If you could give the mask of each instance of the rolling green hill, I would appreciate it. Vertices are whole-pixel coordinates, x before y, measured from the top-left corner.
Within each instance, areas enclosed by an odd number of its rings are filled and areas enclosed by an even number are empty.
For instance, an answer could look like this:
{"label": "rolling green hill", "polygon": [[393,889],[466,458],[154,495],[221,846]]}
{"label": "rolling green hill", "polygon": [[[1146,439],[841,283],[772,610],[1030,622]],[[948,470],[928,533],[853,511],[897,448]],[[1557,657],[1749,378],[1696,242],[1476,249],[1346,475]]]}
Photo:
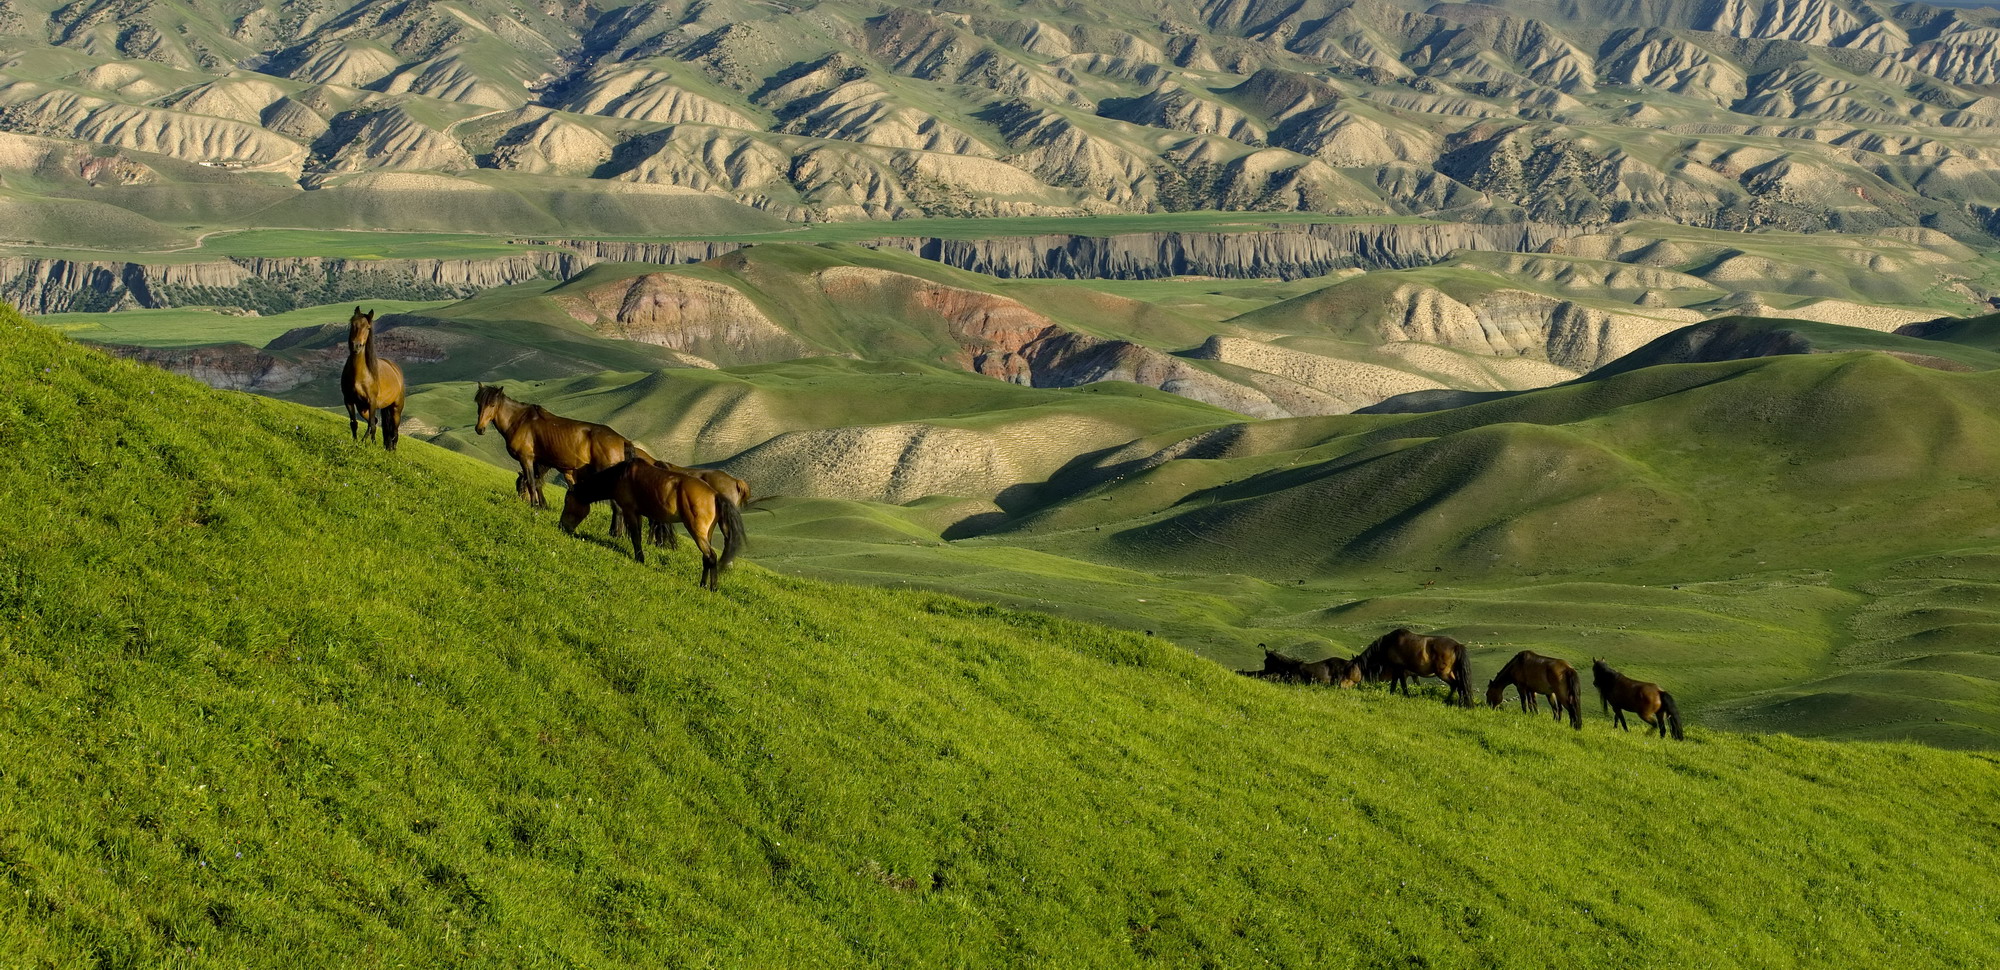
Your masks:
{"label": "rolling green hill", "polygon": [[[1680,686],[1682,701],[1704,721],[1854,738],[1913,738],[1951,746],[1992,747],[2000,737],[2000,695],[1989,642],[2000,546],[1999,371],[1947,372],[1878,352],[1830,351],[1608,371],[1587,381],[1423,415],[1360,415],[1171,430],[1081,456],[1045,481],[1015,490],[1003,515],[938,500],[914,506],[778,504],[773,560],[814,575],[941,589],[1166,633],[1229,666],[1255,666],[1260,641],[1309,657],[1352,654],[1386,623],[1412,615],[1469,643],[1489,667],[1524,648],[1566,657],[1604,656]],[[1793,324],[1734,321],[1716,329],[1874,347],[1937,361],[1988,353],[1932,341]],[[895,522],[871,540],[847,522]]]}
{"label": "rolling green hill", "polygon": [[595,538],[567,538],[513,498],[506,473],[413,441],[395,456],[347,440],[335,420],[293,404],[224,393],[96,354],[0,313],[0,698],[0,938],[13,961],[34,966],[996,965],[1004,963],[1455,966],[1630,965],[1852,963],[1915,952],[1940,965],[1980,966],[2000,951],[1993,915],[2000,769],[1990,758],[1903,745],[1826,743],[1698,730],[1682,745],[1611,732],[1595,715],[1579,734],[1538,719],[1364,693],[1290,689],[1236,677],[1161,640],[924,594],[824,585],[741,566],[715,595],[697,590],[688,553],[643,568]]}

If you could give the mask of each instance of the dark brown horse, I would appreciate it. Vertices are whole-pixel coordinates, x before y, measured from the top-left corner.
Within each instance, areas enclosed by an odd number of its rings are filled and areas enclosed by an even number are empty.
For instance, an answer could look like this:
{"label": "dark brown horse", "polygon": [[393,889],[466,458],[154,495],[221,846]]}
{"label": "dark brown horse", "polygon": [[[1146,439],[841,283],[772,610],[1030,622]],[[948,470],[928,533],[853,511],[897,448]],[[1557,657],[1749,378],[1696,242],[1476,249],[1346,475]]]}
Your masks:
{"label": "dark brown horse", "polygon": [[[569,533],[587,516],[592,503],[611,500],[615,517],[622,521],[631,538],[635,560],[645,562],[640,527],[642,518],[662,525],[678,518],[689,531],[702,555],[702,585],[710,590],[719,589],[719,573],[730,565],[743,543],[744,527],[740,512],[735,504],[723,499],[701,479],[667,470],[648,459],[631,458],[582,477],[568,489],[559,525]],[[725,542],[719,557],[710,543],[710,532],[720,522]]]}
{"label": "dark brown horse", "polygon": [[1623,714],[1628,710],[1632,711],[1665,738],[1671,725],[1671,736],[1678,741],[1684,737],[1676,702],[1671,694],[1661,689],[1654,683],[1639,681],[1616,671],[1600,659],[1593,659],[1593,679],[1603,707],[1612,711],[1616,726],[1629,730]]}
{"label": "dark brown horse", "polygon": [[1439,635],[1417,635],[1405,628],[1397,628],[1372,642],[1340,671],[1336,678],[1341,687],[1351,687],[1363,681],[1390,680],[1392,690],[1400,686],[1407,697],[1409,678],[1436,676],[1450,689],[1446,702],[1468,707],[1473,705],[1470,684],[1471,676],[1467,648],[1453,638]]}
{"label": "dark brown horse", "polygon": [[[561,473],[567,483],[574,487],[581,473],[604,470],[625,460],[629,440],[609,426],[554,415],[541,406],[513,400],[499,386],[478,385],[475,396],[477,410],[476,433],[484,434],[489,423],[495,426],[504,439],[510,455],[522,466],[517,481],[517,493],[534,507],[546,506],[541,480],[551,468]],[[632,453],[651,462],[651,456],[634,444]],[[613,534],[617,534],[618,522],[614,517]]]}
{"label": "dark brown horse", "polygon": [[1331,657],[1316,661],[1302,661],[1268,649],[1263,643],[1258,645],[1264,649],[1265,659],[1263,669],[1254,671],[1249,670],[1237,671],[1243,674],[1277,682],[1300,682],[1333,685],[1337,673],[1349,663],[1345,658]]}
{"label": "dark brown horse", "polygon": [[375,313],[371,311],[364,313],[358,305],[349,321],[349,354],[342,373],[341,386],[344,403],[350,419],[350,435],[360,441],[359,425],[365,419],[368,439],[374,439],[379,422],[384,449],[394,451],[399,439],[399,428],[405,405],[405,382],[400,367],[378,356],[373,333]]}
{"label": "dark brown horse", "polygon": [[1582,725],[1579,700],[1581,680],[1575,669],[1565,661],[1540,655],[1530,651],[1521,651],[1514,656],[1487,687],[1487,700],[1490,707],[1500,707],[1507,686],[1516,687],[1523,711],[1538,711],[1537,695],[1549,695],[1555,718],[1559,721],[1566,709],[1569,713],[1572,727],[1580,731]]}

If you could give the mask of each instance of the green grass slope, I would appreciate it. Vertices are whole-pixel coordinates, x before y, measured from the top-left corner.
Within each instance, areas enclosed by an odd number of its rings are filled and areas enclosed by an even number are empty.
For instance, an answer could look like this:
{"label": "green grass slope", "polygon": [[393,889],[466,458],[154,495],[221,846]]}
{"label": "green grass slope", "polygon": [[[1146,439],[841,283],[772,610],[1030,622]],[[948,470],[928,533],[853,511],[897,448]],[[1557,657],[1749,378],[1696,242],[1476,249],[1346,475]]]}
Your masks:
{"label": "green grass slope", "polygon": [[1399,698],[1283,688],[1234,676],[1160,641],[936,596],[830,586],[740,567],[717,595],[697,590],[688,553],[643,568],[595,539],[570,539],[514,500],[503,472],[413,441],[395,456],[347,441],[334,420],[291,404],[214,392],[79,348],[7,314],[0,326],[0,664],[0,948],[26,966],[1224,965],[1684,965],[1692,952],[1732,965],[1837,964],[1919,952],[1938,965],[1985,965],[2000,951],[1993,915],[2000,766],[1983,757],[1897,745],[1844,745],[1699,732],[1682,744]]}
{"label": "green grass slope", "polygon": [[[1949,373],[1879,353],[1845,352],[1642,368],[1436,414],[1343,416],[1172,430],[1084,456],[1007,504],[1009,513],[938,525],[936,511],[866,506],[848,512],[778,505],[768,561],[815,576],[920,586],[1164,633],[1227,666],[1254,666],[1261,641],[1307,657],[1350,654],[1390,624],[1409,622],[1460,637],[1488,669],[1522,648],[1578,660],[1597,655],[1671,685],[1702,723],[1988,749],[2000,743],[2000,682],[1991,661],[1995,603],[2000,602],[2000,427],[1995,372]],[[872,533],[856,524],[887,515],[898,527]],[[1896,337],[1898,347],[1948,344]]]}
{"label": "green grass slope", "polygon": [[[1947,373],[1875,353],[1835,353],[1647,368],[1432,414],[1315,419],[1321,443],[1290,453],[1255,453],[1236,461],[1188,459],[1149,466],[1099,490],[1153,492],[1147,500],[1101,503],[1156,514],[1102,533],[1102,542],[1148,562],[1176,561],[1261,574],[1336,573],[1412,563],[1443,565],[1457,573],[1588,574],[1608,569],[1658,582],[1712,574],[1744,559],[1826,567],[1930,551],[1944,534],[1963,541],[2000,538],[1993,487],[2000,478],[2000,384],[1992,372]],[[1096,494],[1086,490],[1068,501],[1087,510]],[[1062,519],[1072,530],[1088,520]]]}
{"label": "green grass slope", "polygon": [[1721,361],[1761,356],[1837,353],[1861,350],[1874,351],[1934,369],[1959,371],[2000,369],[2000,355],[1990,341],[1982,345],[1980,338],[1992,329],[1975,320],[1955,320],[1916,324],[1893,333],[1811,321],[1753,317],[1726,317],[1682,328],[1659,338],[1588,375],[1593,380],[1660,364]]}

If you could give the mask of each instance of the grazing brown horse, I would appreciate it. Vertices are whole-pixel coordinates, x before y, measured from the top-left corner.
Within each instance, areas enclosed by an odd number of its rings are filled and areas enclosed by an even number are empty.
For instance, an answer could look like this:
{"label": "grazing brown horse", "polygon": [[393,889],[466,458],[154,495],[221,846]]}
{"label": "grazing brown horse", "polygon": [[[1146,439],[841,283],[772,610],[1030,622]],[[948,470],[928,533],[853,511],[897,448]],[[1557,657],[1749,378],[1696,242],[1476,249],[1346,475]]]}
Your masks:
{"label": "grazing brown horse", "polygon": [[1531,651],[1521,651],[1514,656],[1487,687],[1487,700],[1490,707],[1499,707],[1504,697],[1505,688],[1510,685],[1516,688],[1523,711],[1538,711],[1537,695],[1547,694],[1550,698],[1555,718],[1559,721],[1566,709],[1569,713],[1572,727],[1580,731],[1582,725],[1579,700],[1580,679],[1575,669],[1565,661],[1540,655]]}
{"label": "grazing brown horse", "polygon": [[359,424],[365,419],[368,439],[374,439],[379,422],[385,450],[395,450],[399,437],[399,427],[405,404],[405,381],[400,368],[392,362],[379,358],[373,337],[374,311],[363,313],[358,305],[349,321],[349,354],[342,373],[341,386],[344,403],[350,419],[350,435],[360,441]]}
{"label": "grazing brown horse", "polygon": [[[740,511],[699,478],[666,470],[648,459],[631,458],[582,477],[568,489],[560,525],[568,533],[587,516],[592,503],[609,500],[630,535],[636,561],[644,563],[640,524],[642,517],[660,525],[678,518],[688,530],[701,553],[703,566],[701,585],[711,590],[719,589],[719,573],[730,565],[742,546],[744,529]],[[719,557],[708,539],[718,520],[723,528],[724,546]]]}
{"label": "grazing brown horse", "polygon": [[1258,645],[1264,649],[1265,659],[1263,669],[1254,671],[1247,670],[1237,671],[1242,674],[1280,682],[1302,682],[1329,685],[1334,683],[1336,674],[1349,663],[1345,658],[1332,657],[1310,662],[1298,660],[1269,649],[1263,644]]}
{"label": "grazing brown horse", "polygon": [[1439,635],[1417,635],[1405,628],[1397,628],[1374,641],[1344,667],[1337,676],[1338,686],[1351,687],[1363,681],[1391,680],[1391,691],[1400,686],[1407,697],[1409,692],[1407,678],[1435,676],[1445,683],[1449,690],[1446,702],[1468,707],[1473,705],[1470,684],[1471,677],[1467,648],[1453,638]]}
{"label": "grazing brown horse", "polygon": [[1639,681],[1616,671],[1600,659],[1593,659],[1593,679],[1603,707],[1613,711],[1616,726],[1629,730],[1623,714],[1628,710],[1633,711],[1663,737],[1667,736],[1670,724],[1672,737],[1678,741],[1684,737],[1676,703],[1671,694],[1661,689],[1654,683]]}
{"label": "grazing brown horse", "polygon": [[[517,493],[534,507],[545,507],[541,478],[552,468],[560,472],[568,484],[574,487],[580,473],[603,470],[626,460],[629,440],[608,426],[554,415],[541,406],[513,400],[499,386],[478,385],[475,396],[477,411],[476,433],[484,434],[489,423],[495,426],[504,439],[510,455],[522,466],[517,482]],[[631,445],[635,455],[650,462],[652,457],[636,445]],[[614,516],[612,535],[617,535],[619,522]]]}

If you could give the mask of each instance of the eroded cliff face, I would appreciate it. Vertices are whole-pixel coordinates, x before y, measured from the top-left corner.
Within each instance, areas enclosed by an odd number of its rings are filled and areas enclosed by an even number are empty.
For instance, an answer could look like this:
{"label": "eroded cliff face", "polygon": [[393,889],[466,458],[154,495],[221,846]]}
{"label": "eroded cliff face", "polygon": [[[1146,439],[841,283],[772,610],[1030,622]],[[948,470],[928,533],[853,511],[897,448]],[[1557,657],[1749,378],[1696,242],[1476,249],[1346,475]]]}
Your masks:
{"label": "eroded cliff face", "polygon": [[1564,300],[1518,290],[1497,290],[1467,304],[1429,287],[1402,286],[1388,294],[1377,330],[1386,341],[1428,344],[1501,357],[1535,356],[1576,374],[1599,367],[1661,335],[1699,318],[1699,314],[1685,311],[1655,311],[1656,315],[1618,314]]}
{"label": "eroded cliff face", "polygon": [[493,287],[539,279],[566,278],[592,261],[568,251],[531,250],[510,256],[487,259],[407,259],[279,258],[247,257],[183,263],[154,263],[13,256],[0,258],[0,297],[28,313],[90,312],[132,307],[228,306],[268,313],[353,299],[457,299]]}
{"label": "eroded cliff face", "polygon": [[699,367],[784,360],[811,355],[813,349],[773,322],[741,291],[719,282],[667,274],[647,274],[557,298],[558,305],[602,335],[663,346],[680,352]]}
{"label": "eroded cliff face", "polygon": [[[508,256],[485,259],[234,258],[186,263],[155,263],[0,256],[0,297],[29,313],[215,305],[271,312],[354,299],[444,299],[465,297],[484,289],[542,279],[564,279],[602,262],[699,263],[744,247],[742,243],[709,241],[629,242],[570,240]],[[1403,268],[1433,263],[1460,249],[1531,253],[1573,234],[1597,231],[1599,227],[1355,224],[1222,232],[1135,233],[1108,236],[1046,235],[964,240],[929,237],[886,237],[863,243],[872,248],[906,252],[958,268],[1004,278],[1081,278],[1148,279],[1180,275],[1292,279],[1323,275],[1344,268]]]}
{"label": "eroded cliff face", "polygon": [[162,348],[110,344],[101,346],[106,352],[187,376],[215,388],[269,394],[280,394],[313,380],[338,374],[345,358],[343,354],[328,370],[325,361],[316,359],[296,361],[281,358],[244,344]]}
{"label": "eroded cliff face", "polygon": [[[340,375],[348,357],[345,325],[331,325],[297,328],[277,338],[261,349],[238,343],[191,347],[145,347],[113,344],[101,345],[106,352],[178,373],[217,388],[278,395],[315,381],[335,379]],[[379,354],[402,365],[435,363],[448,359],[457,340],[429,328],[404,326],[386,317],[376,331]]]}
{"label": "eroded cliff face", "polygon": [[[1061,234],[964,239],[891,235],[861,243],[869,248],[905,252],[957,268],[1001,278],[1108,279],[1150,279],[1184,275],[1292,279],[1320,276],[1346,268],[1385,269],[1427,265],[1466,249],[1502,252],[1536,252],[1568,237],[1602,231],[1603,226],[1527,223],[1511,225],[1357,223],[1268,227],[1241,231],[1132,233],[1097,236]],[[552,242],[589,260],[673,264],[704,261],[739,247],[734,243],[688,242],[646,243],[569,240]]]}

